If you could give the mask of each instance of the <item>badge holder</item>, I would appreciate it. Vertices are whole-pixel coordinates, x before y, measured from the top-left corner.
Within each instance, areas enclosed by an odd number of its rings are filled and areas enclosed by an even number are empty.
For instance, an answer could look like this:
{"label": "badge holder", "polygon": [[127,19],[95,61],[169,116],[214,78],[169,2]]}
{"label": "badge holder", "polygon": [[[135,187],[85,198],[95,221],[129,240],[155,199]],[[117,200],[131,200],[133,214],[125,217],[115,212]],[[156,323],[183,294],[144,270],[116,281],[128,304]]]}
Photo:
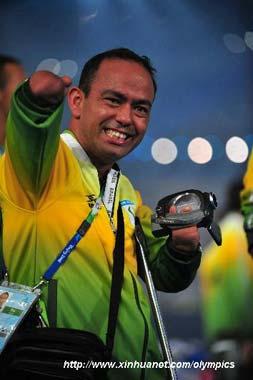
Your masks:
{"label": "badge holder", "polygon": [[10,339],[17,329],[22,323],[32,309],[38,302],[41,292],[39,288],[34,289],[30,287],[14,283],[9,282],[5,279],[0,286],[0,353],[2,352],[7,343]]}

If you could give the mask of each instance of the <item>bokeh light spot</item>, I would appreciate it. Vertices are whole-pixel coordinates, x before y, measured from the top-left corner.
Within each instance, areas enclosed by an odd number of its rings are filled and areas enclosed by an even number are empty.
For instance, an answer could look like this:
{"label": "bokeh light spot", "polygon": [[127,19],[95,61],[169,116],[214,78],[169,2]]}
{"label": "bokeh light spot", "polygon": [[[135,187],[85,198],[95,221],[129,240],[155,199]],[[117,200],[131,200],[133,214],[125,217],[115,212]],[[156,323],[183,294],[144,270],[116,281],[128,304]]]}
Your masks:
{"label": "bokeh light spot", "polygon": [[200,137],[196,137],[189,143],[188,148],[188,154],[191,160],[196,163],[199,164],[204,164],[210,161],[212,157],[213,153],[213,150],[211,144],[205,139]]}
{"label": "bokeh light spot", "polygon": [[170,140],[166,138],[159,138],[152,144],[151,151],[153,157],[155,161],[161,164],[167,164],[171,163],[176,159],[177,155],[177,148],[173,141]]}
{"label": "bokeh light spot", "polygon": [[248,157],[249,151],[247,143],[241,138],[236,136],[233,136],[227,141],[226,146],[226,153],[229,159],[233,162],[238,163],[242,163],[246,161]]}

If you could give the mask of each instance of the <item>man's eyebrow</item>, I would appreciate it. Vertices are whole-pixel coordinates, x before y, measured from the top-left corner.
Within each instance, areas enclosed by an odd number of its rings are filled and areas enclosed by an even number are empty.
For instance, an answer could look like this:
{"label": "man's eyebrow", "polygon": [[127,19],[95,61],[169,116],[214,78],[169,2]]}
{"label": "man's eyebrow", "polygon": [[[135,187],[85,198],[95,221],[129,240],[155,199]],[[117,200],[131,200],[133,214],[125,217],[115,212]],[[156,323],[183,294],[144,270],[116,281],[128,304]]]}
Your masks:
{"label": "man's eyebrow", "polygon": [[[102,96],[104,96],[109,95],[114,96],[124,101],[125,100],[127,100],[127,97],[123,94],[120,92],[113,90],[112,90],[109,89],[102,92]],[[140,105],[138,104],[145,105],[146,105],[151,108],[152,106],[152,102],[146,99],[136,99],[132,101],[133,106],[134,105]]]}
{"label": "man's eyebrow", "polygon": [[102,93],[102,97],[103,96],[109,95],[114,96],[118,98],[123,100],[127,100],[126,96],[119,92],[114,90],[106,89],[108,90],[104,90]]}
{"label": "man's eyebrow", "polygon": [[150,108],[152,107],[152,103],[148,100],[144,99],[139,99],[135,100],[131,103],[134,105],[146,105]]}

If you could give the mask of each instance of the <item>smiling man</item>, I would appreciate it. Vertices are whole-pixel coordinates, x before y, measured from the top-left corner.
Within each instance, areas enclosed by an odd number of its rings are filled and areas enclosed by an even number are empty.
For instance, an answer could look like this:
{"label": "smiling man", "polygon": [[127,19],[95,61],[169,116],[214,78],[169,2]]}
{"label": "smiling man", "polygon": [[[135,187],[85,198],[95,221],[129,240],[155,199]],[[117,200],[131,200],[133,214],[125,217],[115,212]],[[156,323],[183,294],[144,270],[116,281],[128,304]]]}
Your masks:
{"label": "smiling man", "polygon": [[[193,279],[200,262],[199,235],[196,226],[175,230],[170,239],[152,237],[151,228],[151,210],[142,204],[140,195],[118,168],[116,161],[128,154],[140,143],[146,131],[156,90],[154,71],[148,59],[140,56],[128,49],[121,48],[104,52],[92,58],[85,64],[78,87],[69,88],[72,81],[67,77],[60,78],[50,72],[37,72],[17,90],[13,99],[7,134],[7,151],[1,163],[1,206],[3,210],[4,242],[4,257],[11,281],[29,285],[35,285],[84,220],[90,225],[88,231],[67,259],[52,276],[48,290],[43,293],[51,326],[65,327],[93,332],[106,342],[114,252],[119,226],[119,207],[123,211],[124,237],[124,275],[114,344],[113,355],[117,360],[147,362],[162,360],[151,321],[151,310],[145,293],[139,280],[134,236],[135,226],[135,215],[139,217],[144,230],[149,248],[148,260],[156,288],[163,291],[176,292],[185,289]],[[109,379],[163,379],[165,374],[158,369],[127,368],[109,371]],[[63,107],[62,103],[67,90],[71,117],[69,129],[60,135],[60,126]]]}
{"label": "smiling man", "polygon": [[[143,68],[140,64],[132,61],[113,60],[105,59],[101,64],[92,84],[90,91],[86,94],[77,88],[71,90],[69,96],[73,117],[70,128],[78,138],[80,143],[95,165],[99,172],[104,173],[110,169],[114,162],[126,155],[140,143],[145,134],[154,97],[154,86],[149,72]],[[80,101],[82,101],[82,109],[79,108]],[[82,90],[82,81],[80,85]]]}

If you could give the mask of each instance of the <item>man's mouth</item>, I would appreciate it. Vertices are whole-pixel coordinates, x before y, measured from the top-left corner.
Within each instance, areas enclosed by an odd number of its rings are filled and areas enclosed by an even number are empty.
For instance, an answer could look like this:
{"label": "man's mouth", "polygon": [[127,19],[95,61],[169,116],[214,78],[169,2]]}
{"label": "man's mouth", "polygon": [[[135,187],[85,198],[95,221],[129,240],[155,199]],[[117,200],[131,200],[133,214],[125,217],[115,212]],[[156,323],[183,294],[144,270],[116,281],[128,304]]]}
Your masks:
{"label": "man's mouth", "polygon": [[130,136],[131,138],[131,135],[108,128],[105,128],[104,131],[107,136],[118,139],[123,140],[127,140]]}

